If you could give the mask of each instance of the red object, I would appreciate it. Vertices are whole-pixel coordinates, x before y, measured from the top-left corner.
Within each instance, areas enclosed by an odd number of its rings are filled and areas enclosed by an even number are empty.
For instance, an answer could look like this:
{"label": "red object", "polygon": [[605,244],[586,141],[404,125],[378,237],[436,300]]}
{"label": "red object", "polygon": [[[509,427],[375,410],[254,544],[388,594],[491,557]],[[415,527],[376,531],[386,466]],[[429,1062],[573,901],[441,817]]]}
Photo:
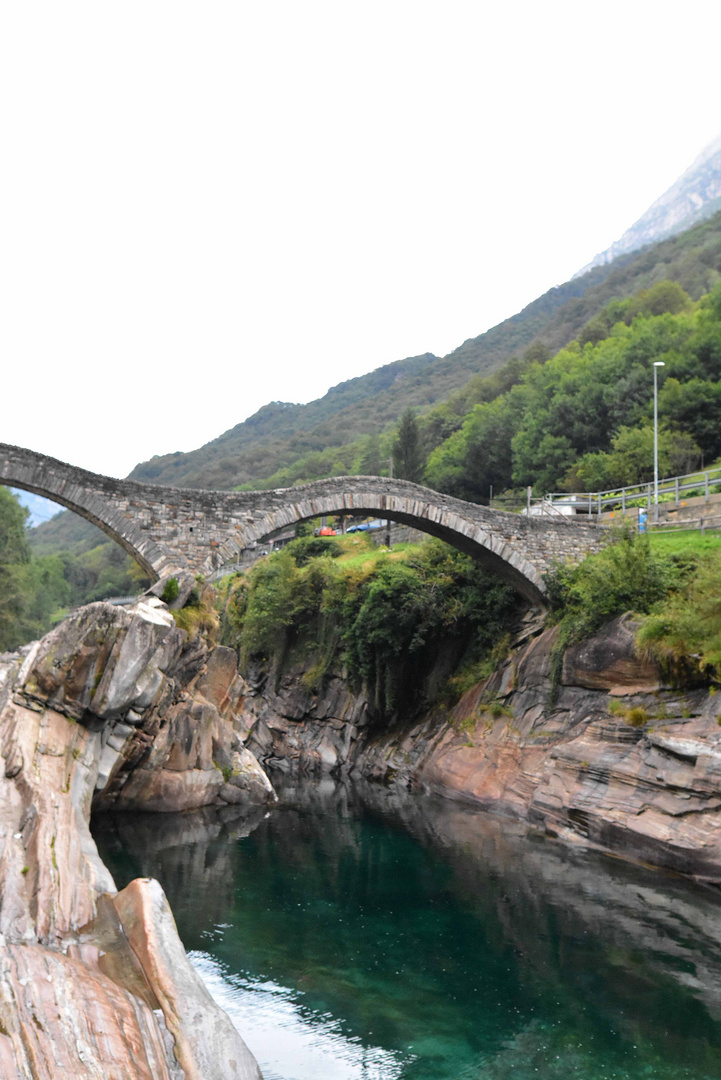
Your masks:
{"label": "red object", "polygon": [[330,528],[326,526],[327,527],[322,527],[319,531],[319,536],[333,536],[337,535],[336,530]]}

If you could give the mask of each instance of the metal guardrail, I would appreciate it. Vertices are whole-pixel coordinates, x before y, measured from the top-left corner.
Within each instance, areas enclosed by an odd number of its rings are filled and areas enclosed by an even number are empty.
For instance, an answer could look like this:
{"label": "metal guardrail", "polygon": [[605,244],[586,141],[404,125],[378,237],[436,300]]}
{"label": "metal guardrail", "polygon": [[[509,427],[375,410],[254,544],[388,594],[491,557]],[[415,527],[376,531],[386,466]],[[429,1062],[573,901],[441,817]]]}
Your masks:
{"label": "metal guardrail", "polygon": [[[544,503],[575,508],[576,512],[599,516],[604,510],[620,508],[623,512],[632,504],[641,506],[644,502],[650,511],[654,496],[654,482],[650,482],[597,492],[563,493],[550,493],[540,498],[530,499],[530,507],[542,508]],[[705,470],[659,480],[658,488],[659,500],[663,496],[672,495],[677,507],[683,494],[693,491],[700,492],[708,502],[711,486],[721,485],[721,466],[710,470]]]}
{"label": "metal guardrail", "polygon": [[703,515],[698,518],[694,518],[682,519],[670,521],[666,519],[659,522],[647,521],[646,528],[655,532],[660,532],[698,528],[703,535],[707,528],[712,529],[721,528],[721,515],[717,514],[715,515]]}

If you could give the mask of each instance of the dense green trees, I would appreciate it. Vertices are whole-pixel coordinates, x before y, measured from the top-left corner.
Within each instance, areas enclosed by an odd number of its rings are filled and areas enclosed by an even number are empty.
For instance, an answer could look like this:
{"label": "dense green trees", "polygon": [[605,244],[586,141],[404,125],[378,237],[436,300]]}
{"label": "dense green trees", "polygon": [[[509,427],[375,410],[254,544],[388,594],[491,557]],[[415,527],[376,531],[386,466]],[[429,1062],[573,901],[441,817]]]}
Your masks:
{"label": "dense green trees", "polygon": [[[622,427],[613,438],[610,452],[596,451],[583,456],[567,475],[566,486],[574,490],[601,491],[653,480],[654,471],[653,464],[653,425],[649,422],[635,428]],[[679,476],[690,472],[699,466],[702,455],[701,449],[690,435],[682,431],[670,429],[667,424],[661,423],[659,427],[658,450],[659,472],[661,476]]]}
{"label": "dense green trees", "polygon": [[8,489],[0,485],[0,651],[10,650],[44,634],[69,607],[110,596],[136,593],[148,584],[143,572],[123,550],[111,541],[104,541],[87,550],[76,553],[65,551],[58,554],[37,554],[30,547],[26,525],[28,513]]}
{"label": "dense green trees", "polygon": [[431,486],[470,499],[483,500],[492,483],[496,491],[532,485],[538,493],[565,488],[580,490],[644,481],[652,467],[651,430],[653,392],[652,365],[655,360],[664,360],[659,405],[661,420],[661,472],[676,473],[695,469],[703,453],[707,461],[721,452],[721,286],[695,308],[675,283],[662,282],[628,301],[612,302],[594,321],[595,327],[583,343],[574,341],[545,363],[533,362],[514,385],[494,399],[474,405],[457,430],[431,452],[424,475]]}
{"label": "dense green trees", "polygon": [[693,378],[683,384],[676,378],[671,377],[666,379],[661,391],[659,406],[660,413],[677,430],[686,432],[696,443],[708,462],[721,455],[721,383],[699,378]]}
{"label": "dense green trees", "polygon": [[18,569],[29,561],[30,554],[25,532],[25,522],[27,513],[7,489],[0,486],[0,651],[5,651],[12,646],[14,629],[22,610],[22,600],[18,580]]}
{"label": "dense green trees", "polygon": [[72,590],[64,577],[62,559],[56,555],[33,560],[29,547],[25,526],[28,513],[6,487],[0,487],[0,651],[7,651],[41,634],[49,628],[54,610],[69,602]]}

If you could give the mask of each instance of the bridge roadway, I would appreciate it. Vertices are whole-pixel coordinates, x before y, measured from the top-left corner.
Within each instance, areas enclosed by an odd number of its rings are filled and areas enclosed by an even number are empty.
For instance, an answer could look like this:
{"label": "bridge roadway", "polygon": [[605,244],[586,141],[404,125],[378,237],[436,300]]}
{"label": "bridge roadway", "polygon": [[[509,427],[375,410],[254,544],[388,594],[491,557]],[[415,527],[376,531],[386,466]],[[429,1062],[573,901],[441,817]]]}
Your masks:
{"label": "bridge roadway", "polygon": [[279,529],[317,516],[339,514],[371,515],[406,524],[437,537],[466,552],[514,586],[534,604],[543,603],[545,588],[543,576],[554,560],[577,559],[602,547],[605,529],[570,518],[538,518],[504,512],[459,500],[407,481],[376,477],[337,477],[293,488],[250,492],[211,491],[160,486],[95,474],[30,450],[0,443],[0,484],[31,491],[64,506],[96,525],[129,552],[156,583],[173,576],[205,575],[233,560],[240,552]]}

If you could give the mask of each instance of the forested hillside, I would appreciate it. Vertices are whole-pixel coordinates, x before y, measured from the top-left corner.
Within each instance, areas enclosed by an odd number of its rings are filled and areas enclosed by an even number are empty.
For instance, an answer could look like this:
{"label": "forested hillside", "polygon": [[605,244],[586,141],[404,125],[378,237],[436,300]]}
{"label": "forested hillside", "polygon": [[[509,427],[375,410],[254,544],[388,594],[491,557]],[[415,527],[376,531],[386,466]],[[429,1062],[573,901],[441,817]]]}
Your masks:
{"label": "forested hillside", "polygon": [[120,594],[135,594],[148,584],[141,570],[121,548],[91,526],[88,539],[85,521],[68,512],[61,516],[58,528],[68,548],[75,532],[75,552],[64,550],[54,553],[31,550],[26,523],[28,512],[7,488],[0,486],[0,652],[12,649],[43,634],[75,604]]}
{"label": "forested hillside", "polygon": [[[676,283],[662,282],[630,299],[612,301],[583,328],[577,339],[546,361],[509,365],[505,389],[488,393],[468,410],[458,427],[429,453],[423,477],[431,487],[474,501],[486,501],[492,485],[496,493],[532,484],[538,494],[553,490],[597,490],[651,479],[653,458],[653,362],[663,360],[659,398],[660,435],[659,464],[661,474],[681,474],[721,456],[721,284],[695,304]],[[502,372],[498,372],[496,391],[502,389]]]}
{"label": "forested hillside", "polygon": [[[322,398],[303,406],[276,402],[194,452],[161,456],[136,466],[130,476],[143,481],[194,487],[218,488],[274,486],[276,476],[292,475],[292,482],[328,474],[318,470],[354,472],[358,453],[342,449],[362,437],[382,434],[409,406],[422,414],[477,375],[489,374],[533,344],[542,345],[551,355],[568,342],[613,298],[625,298],[663,279],[675,280],[696,300],[721,278],[721,213],[688,232],[607,266],[598,268],[545,294],[509,319],[476,338],[467,341],[443,359],[426,355],[401,361],[334,387]],[[322,462],[311,458],[311,472],[299,473],[298,462],[307,455],[323,453]]]}

